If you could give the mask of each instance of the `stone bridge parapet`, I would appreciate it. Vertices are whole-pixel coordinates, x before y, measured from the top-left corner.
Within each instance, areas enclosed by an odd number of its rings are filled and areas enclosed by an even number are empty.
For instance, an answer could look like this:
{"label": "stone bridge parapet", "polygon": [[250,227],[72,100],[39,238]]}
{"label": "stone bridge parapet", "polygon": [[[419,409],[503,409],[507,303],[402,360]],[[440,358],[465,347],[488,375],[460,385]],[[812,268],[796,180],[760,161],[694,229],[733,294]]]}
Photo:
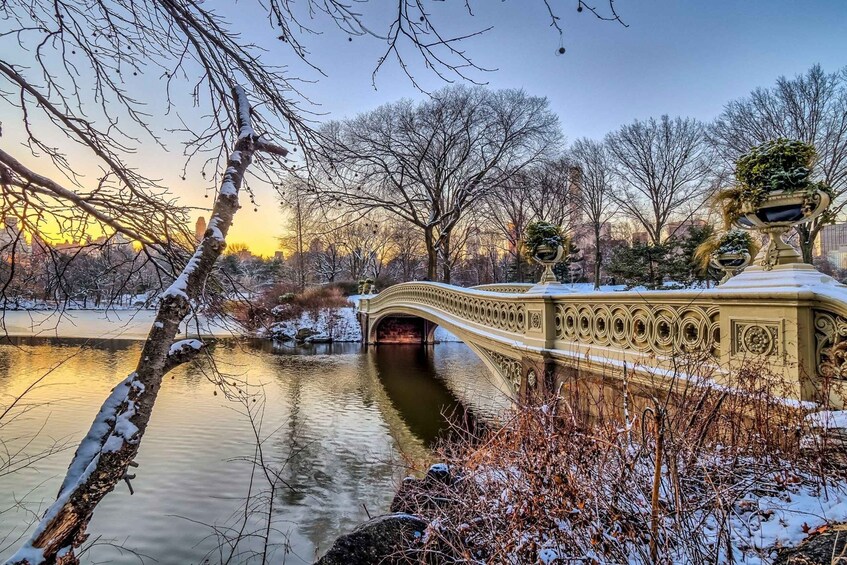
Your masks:
{"label": "stone bridge parapet", "polygon": [[780,395],[793,400],[823,402],[839,408],[844,405],[840,383],[847,379],[847,287],[813,270],[792,268],[738,275],[728,284],[713,289],[575,293],[557,285],[529,289],[527,285],[492,285],[471,289],[430,282],[402,283],[360,302],[360,318],[366,343],[381,343],[381,324],[397,324],[396,319],[423,319],[428,323],[412,341],[431,342],[434,325],[442,326],[459,337],[500,377],[516,398],[531,389],[549,386],[551,370],[569,370],[578,374],[621,375],[627,370],[629,378],[655,382],[657,377],[675,380],[705,377],[716,384],[726,384],[730,375],[745,365],[755,365],[762,375],[782,380]]}

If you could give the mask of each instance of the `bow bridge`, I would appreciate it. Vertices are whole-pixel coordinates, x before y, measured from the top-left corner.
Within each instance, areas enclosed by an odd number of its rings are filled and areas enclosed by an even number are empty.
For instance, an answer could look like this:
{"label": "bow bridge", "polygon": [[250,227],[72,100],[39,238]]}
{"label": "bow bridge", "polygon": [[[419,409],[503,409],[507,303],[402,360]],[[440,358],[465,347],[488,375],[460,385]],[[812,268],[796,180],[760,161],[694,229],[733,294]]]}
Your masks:
{"label": "bow bridge", "polygon": [[731,387],[739,374],[753,375],[780,395],[795,400],[827,402],[838,408],[844,405],[841,387],[847,371],[847,287],[805,265],[787,265],[768,270],[754,268],[713,289],[628,292],[570,292],[564,284],[490,285],[468,289],[434,282],[412,282],[395,285],[378,294],[361,300],[359,314],[365,343],[375,345],[393,343],[432,343],[434,329],[440,325],[462,339],[500,379],[503,389],[516,398],[557,388],[569,379],[593,376],[627,378],[627,382],[653,387],[704,379]]}

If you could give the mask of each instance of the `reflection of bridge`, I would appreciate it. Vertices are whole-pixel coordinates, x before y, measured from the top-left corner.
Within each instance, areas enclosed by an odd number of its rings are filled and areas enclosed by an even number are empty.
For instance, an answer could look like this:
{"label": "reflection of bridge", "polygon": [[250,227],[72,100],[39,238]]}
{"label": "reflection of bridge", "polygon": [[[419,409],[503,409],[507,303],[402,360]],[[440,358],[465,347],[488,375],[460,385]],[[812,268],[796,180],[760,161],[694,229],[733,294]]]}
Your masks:
{"label": "reflection of bridge", "polygon": [[459,337],[507,384],[516,398],[534,390],[551,389],[562,377],[580,375],[622,375],[624,366],[633,380],[652,383],[667,377],[707,376],[722,384],[730,382],[730,375],[743,364],[770,379],[781,377],[781,395],[794,399],[817,400],[828,394],[835,405],[843,406],[843,396],[831,386],[847,376],[847,288],[806,267],[793,266],[787,270],[758,271],[742,274],[721,287],[704,290],[568,293],[566,288],[548,284],[545,288],[501,285],[470,289],[429,282],[398,284],[359,304],[364,339],[369,343],[431,343],[435,326],[442,326]]}

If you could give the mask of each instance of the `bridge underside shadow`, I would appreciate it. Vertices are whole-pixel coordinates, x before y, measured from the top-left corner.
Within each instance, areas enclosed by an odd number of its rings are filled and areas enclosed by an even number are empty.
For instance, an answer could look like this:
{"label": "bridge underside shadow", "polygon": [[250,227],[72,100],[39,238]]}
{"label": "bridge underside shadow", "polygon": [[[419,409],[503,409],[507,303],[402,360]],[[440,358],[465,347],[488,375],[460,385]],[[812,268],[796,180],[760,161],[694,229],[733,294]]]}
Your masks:
{"label": "bridge underside shadow", "polygon": [[455,336],[473,352],[496,378],[494,383],[498,390],[514,400],[518,398],[521,367],[519,362],[504,363],[506,357],[477,344],[472,334],[446,320],[430,319],[420,312],[399,312],[393,311],[382,315],[361,319],[364,340],[367,345],[430,345],[436,343],[435,332],[439,326]]}
{"label": "bridge underside shadow", "polygon": [[381,318],[376,321],[369,337],[368,343],[377,344],[430,344],[435,343],[434,335],[438,324],[419,316],[405,315],[389,315]]}

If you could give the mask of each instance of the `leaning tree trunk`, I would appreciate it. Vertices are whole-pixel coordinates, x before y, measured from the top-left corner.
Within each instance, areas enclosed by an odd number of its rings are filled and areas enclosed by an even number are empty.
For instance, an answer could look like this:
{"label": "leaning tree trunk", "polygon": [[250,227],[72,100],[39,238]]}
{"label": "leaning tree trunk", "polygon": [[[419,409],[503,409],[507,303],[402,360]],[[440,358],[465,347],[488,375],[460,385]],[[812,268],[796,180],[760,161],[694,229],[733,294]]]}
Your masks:
{"label": "leaning tree trunk", "polygon": [[228,162],[207,229],[201,242],[177,279],[162,295],[156,318],[145,342],[136,370],[115,387],[101,408],[88,433],[77,448],[56,500],[46,512],[28,540],[6,564],[34,565],[44,563],[79,564],[75,551],[87,538],[86,528],[98,503],[122,480],[132,478],[127,472],[137,454],[141,439],[148,424],[163,377],[169,370],[193,357],[204,345],[195,339],[173,343],[180,323],[190,312],[191,302],[199,299],[205,282],[226,245],[225,238],[239,205],[238,196],[245,172],[257,150],[284,156],[288,151],[267,143],[255,134],[251,124],[250,107],[243,89],[237,86],[232,89],[236,107],[238,136]]}

